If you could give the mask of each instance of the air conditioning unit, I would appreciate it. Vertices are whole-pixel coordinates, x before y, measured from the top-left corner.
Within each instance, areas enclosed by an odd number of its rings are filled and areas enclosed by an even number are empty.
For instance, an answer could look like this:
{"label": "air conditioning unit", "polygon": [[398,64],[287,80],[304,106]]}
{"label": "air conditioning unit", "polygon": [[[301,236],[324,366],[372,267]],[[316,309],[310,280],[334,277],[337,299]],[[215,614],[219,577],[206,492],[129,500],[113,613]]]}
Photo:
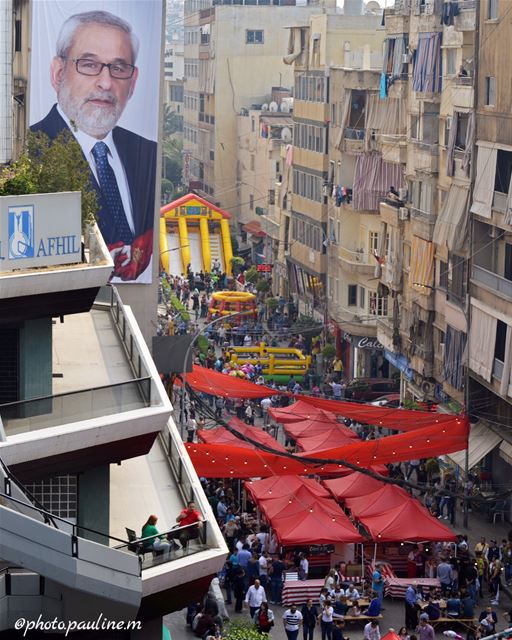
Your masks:
{"label": "air conditioning unit", "polygon": [[409,211],[407,207],[400,207],[398,213],[399,220],[400,220],[404,221],[409,219]]}
{"label": "air conditioning unit", "polygon": [[421,385],[422,392],[426,395],[432,395],[434,392],[435,388],[435,384],[431,382],[427,381],[424,381]]}
{"label": "air conditioning unit", "polygon": [[488,234],[491,239],[493,239],[497,238],[499,234],[499,230],[498,227],[493,226],[489,226]]}
{"label": "air conditioning unit", "polygon": [[399,189],[399,197],[401,201],[405,202],[407,198],[408,192],[407,186]]}
{"label": "air conditioning unit", "polygon": [[409,55],[408,53],[404,53],[403,55],[402,53],[402,63],[404,64],[408,64],[409,62]]}
{"label": "air conditioning unit", "polygon": [[444,361],[445,351],[445,343],[440,343],[439,345],[439,349],[440,359]]}
{"label": "air conditioning unit", "polygon": [[446,119],[446,124],[445,126],[447,131],[449,131],[451,129],[453,117],[452,116],[448,116]]}

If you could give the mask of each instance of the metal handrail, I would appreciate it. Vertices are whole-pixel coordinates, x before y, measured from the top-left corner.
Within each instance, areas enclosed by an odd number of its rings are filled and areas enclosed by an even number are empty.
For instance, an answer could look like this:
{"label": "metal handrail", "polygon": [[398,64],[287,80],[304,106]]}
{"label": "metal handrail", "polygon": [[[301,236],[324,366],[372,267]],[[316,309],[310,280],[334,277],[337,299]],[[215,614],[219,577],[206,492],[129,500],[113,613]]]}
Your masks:
{"label": "metal handrail", "polygon": [[56,394],[44,396],[40,396],[33,398],[11,402],[9,403],[0,404],[0,413],[3,408],[9,407],[22,406],[31,403],[40,401],[57,399],[58,398],[72,396],[78,394],[110,389],[128,384],[144,382],[149,380],[150,381],[152,377],[148,376],[146,377],[136,378],[129,380],[112,384],[82,389]]}

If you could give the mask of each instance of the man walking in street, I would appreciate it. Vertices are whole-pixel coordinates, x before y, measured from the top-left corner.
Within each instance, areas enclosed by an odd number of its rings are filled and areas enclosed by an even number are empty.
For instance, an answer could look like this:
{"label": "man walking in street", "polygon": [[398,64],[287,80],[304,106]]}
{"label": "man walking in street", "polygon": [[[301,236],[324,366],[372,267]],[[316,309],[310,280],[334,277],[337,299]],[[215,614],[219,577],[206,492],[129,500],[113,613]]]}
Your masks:
{"label": "man walking in street", "polygon": [[260,581],[257,577],[254,581],[254,584],[249,587],[246,594],[245,601],[249,605],[251,619],[253,619],[255,613],[260,607],[262,603],[267,601],[265,590],[260,583]]}
{"label": "man walking in street", "polygon": [[407,588],[405,596],[405,625],[406,629],[415,629],[418,624],[417,594],[415,585],[413,584]]}
{"label": "man walking in street", "polygon": [[297,640],[298,635],[300,627],[302,623],[302,614],[297,609],[296,605],[292,604],[290,608],[285,611],[283,615],[283,620],[284,626],[288,640]]}

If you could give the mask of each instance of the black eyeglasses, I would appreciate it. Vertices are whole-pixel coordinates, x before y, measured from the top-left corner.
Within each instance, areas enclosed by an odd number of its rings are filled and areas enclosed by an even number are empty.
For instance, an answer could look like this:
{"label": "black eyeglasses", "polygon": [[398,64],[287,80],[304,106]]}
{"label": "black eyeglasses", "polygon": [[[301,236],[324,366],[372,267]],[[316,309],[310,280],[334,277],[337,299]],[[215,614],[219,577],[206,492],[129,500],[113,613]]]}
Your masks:
{"label": "black eyeglasses", "polygon": [[[99,76],[103,70],[104,66],[108,68],[111,77],[117,79],[130,79],[133,75],[136,66],[126,63],[119,62],[113,63],[104,63],[91,59],[84,58],[82,59],[71,58],[70,60],[75,63],[77,72],[83,75],[90,76]],[[63,59],[67,59],[64,56]]]}

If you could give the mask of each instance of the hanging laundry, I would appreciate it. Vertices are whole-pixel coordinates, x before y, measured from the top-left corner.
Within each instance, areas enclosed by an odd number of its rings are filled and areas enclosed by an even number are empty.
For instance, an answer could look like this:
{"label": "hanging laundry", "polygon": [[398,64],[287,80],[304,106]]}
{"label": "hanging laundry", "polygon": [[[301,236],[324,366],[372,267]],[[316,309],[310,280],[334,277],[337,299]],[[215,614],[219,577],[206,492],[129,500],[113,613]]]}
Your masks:
{"label": "hanging laundry", "polygon": [[387,78],[385,73],[382,73],[380,79],[380,97],[381,99],[385,99],[388,95]]}
{"label": "hanging laundry", "polygon": [[336,189],[336,206],[339,207],[341,206],[343,200],[342,187],[340,184]]}

